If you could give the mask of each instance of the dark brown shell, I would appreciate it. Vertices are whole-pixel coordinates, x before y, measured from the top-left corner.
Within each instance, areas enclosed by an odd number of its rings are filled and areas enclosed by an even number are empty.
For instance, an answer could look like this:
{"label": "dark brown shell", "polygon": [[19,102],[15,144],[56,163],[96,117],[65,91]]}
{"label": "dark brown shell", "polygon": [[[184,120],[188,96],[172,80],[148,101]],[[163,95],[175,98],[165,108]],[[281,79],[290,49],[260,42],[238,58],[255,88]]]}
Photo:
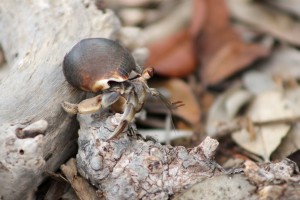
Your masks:
{"label": "dark brown shell", "polygon": [[109,88],[107,82],[112,80],[113,81],[121,82],[127,80],[132,70],[137,70],[137,68],[134,59],[128,50],[124,48],[116,42],[108,39],[102,38],[90,38],[88,39],[84,39],[77,43],[65,57],[63,63],[63,71],[66,78],[69,83],[73,86],[79,89],[92,92],[97,92]]}

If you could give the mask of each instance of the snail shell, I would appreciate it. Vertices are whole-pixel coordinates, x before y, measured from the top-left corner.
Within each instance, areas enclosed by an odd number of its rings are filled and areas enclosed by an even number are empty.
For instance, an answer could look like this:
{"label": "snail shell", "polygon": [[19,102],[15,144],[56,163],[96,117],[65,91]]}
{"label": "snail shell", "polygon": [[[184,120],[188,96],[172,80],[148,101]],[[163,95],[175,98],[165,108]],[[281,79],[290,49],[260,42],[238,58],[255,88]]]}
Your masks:
{"label": "snail shell", "polygon": [[122,82],[129,79],[128,78],[132,70],[137,71],[138,69],[132,56],[129,51],[124,48],[118,43],[114,41],[108,39],[102,38],[87,38],[89,39],[84,39],[77,43],[65,57],[63,63],[63,71],[67,81],[73,86],[78,89],[95,93],[101,90],[107,89],[110,87],[108,83],[110,81]]}

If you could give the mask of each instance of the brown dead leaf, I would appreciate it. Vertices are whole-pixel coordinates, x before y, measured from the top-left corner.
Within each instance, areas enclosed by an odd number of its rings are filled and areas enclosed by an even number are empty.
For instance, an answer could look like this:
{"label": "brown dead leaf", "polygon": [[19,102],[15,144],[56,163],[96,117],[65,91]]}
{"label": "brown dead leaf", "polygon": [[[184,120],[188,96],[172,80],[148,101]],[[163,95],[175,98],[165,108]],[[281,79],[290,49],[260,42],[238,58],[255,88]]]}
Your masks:
{"label": "brown dead leaf", "polygon": [[205,21],[205,17],[207,12],[206,9],[206,5],[204,0],[193,0],[193,10],[190,27],[189,30],[190,34],[192,38],[196,38],[201,30],[203,26]]}
{"label": "brown dead leaf", "polygon": [[150,45],[149,48],[150,55],[146,66],[154,67],[155,71],[159,74],[164,76],[175,77],[184,77],[190,74],[196,67],[196,56],[194,46],[194,40],[199,33],[202,28],[204,21],[206,11],[205,10],[205,4],[203,0],[194,0],[193,5],[193,10],[191,23],[190,27],[182,30],[172,35],[170,35],[155,42]]}
{"label": "brown dead leaf", "polygon": [[183,30],[177,33],[172,36],[167,37],[157,41],[149,46],[149,52],[150,52],[148,60],[145,66],[150,66],[154,68],[157,73],[164,76],[178,77],[182,77],[186,76],[192,72],[195,68],[196,64],[196,60],[193,48],[193,45],[189,35],[188,30]]}
{"label": "brown dead leaf", "polygon": [[237,33],[234,31],[229,22],[229,15],[224,0],[205,0],[207,13],[203,29],[198,40],[198,56],[202,65],[201,74],[201,78],[206,85],[215,84],[227,78],[237,72],[249,66],[256,59],[264,57],[268,55],[268,49],[258,44],[248,44],[242,41]]}
{"label": "brown dead leaf", "polygon": [[[178,32],[173,35],[163,38],[154,43],[149,46],[150,55],[146,66],[154,67],[158,74],[166,76],[179,77],[184,77],[191,73],[196,67],[198,58],[202,66],[201,73],[201,77],[204,84],[208,85],[215,84],[229,77],[235,73],[247,67],[257,59],[267,56],[270,51],[265,47],[258,44],[245,43],[238,34],[233,29],[229,21],[229,14],[224,0],[194,0],[191,24],[189,28]],[[194,44],[197,40],[197,45]]]}
{"label": "brown dead leaf", "polygon": [[186,121],[193,125],[195,125],[199,123],[201,114],[199,106],[195,97],[190,87],[183,81],[179,79],[168,79],[170,80],[161,81],[157,81],[153,83],[151,83],[151,87],[159,88],[167,90],[170,94],[170,99],[169,99],[171,102],[182,101],[184,105],[184,106],[180,107],[175,110],[174,109],[174,114],[182,118]]}
{"label": "brown dead leaf", "polygon": [[99,197],[96,192],[95,188],[92,187],[87,181],[87,180],[78,175],[76,163],[76,159],[72,158],[65,163],[66,164],[61,165],[60,169],[65,175],[74,190],[79,198],[79,199],[84,200],[95,200],[99,199]]}
{"label": "brown dead leaf", "polygon": [[153,43],[149,45],[150,56],[148,59],[148,64],[152,65],[151,64],[156,62],[164,57],[169,54],[170,51],[177,47],[179,42],[180,44],[187,40],[188,36],[188,32],[186,29],[178,32],[171,36],[167,36],[167,37]]}

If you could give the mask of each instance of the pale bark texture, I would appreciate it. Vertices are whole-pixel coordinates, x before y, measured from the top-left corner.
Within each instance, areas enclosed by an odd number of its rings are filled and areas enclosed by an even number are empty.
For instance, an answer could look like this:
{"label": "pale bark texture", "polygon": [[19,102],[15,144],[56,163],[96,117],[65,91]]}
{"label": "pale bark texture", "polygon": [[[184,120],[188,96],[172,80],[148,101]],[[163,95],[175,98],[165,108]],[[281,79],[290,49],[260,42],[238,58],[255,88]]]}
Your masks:
{"label": "pale bark texture", "polygon": [[[121,115],[112,113],[107,108],[91,115],[78,115],[77,118],[80,124],[78,143],[79,147],[77,157],[76,155],[78,172],[92,184],[97,190],[97,194],[100,199],[107,199],[111,200],[124,199],[195,199],[193,200],[203,199],[297,199],[299,188],[300,179],[299,170],[296,164],[288,159],[283,160],[279,162],[273,162],[258,164],[252,161],[246,161],[241,167],[225,170],[216,163],[214,159],[217,147],[219,143],[215,140],[208,137],[197,146],[190,149],[183,147],[174,147],[167,145],[162,145],[154,140],[144,139],[140,136],[133,123],[119,136],[111,140],[106,140],[120,122]],[[279,190],[275,194],[274,190]]]}
{"label": "pale bark texture", "polygon": [[79,173],[91,182],[99,191],[105,199],[168,199],[184,191],[195,183],[223,172],[214,160],[214,155],[219,142],[209,138],[205,139],[200,145],[191,149],[187,149],[183,147],[174,147],[167,145],[161,145],[160,143],[150,140],[143,140],[133,124],[122,134],[116,138],[108,141],[106,139],[113,131],[116,127],[121,119],[120,114],[112,114],[105,109],[91,115],[78,115],[78,119],[80,123],[79,137],[78,141],[79,149],[76,159]]}
{"label": "pale bark texture", "polygon": [[74,89],[66,82],[62,70],[62,62],[65,55],[79,40],[89,37],[102,37],[115,39],[120,28],[120,22],[109,9],[104,13],[96,8],[94,1],[66,0],[35,0],[31,1],[1,0],[0,5],[0,43],[4,52],[6,63],[0,69],[0,181],[0,199],[32,199],[37,188],[45,176],[46,172],[55,170],[72,155],[76,153],[76,132],[78,126],[75,118],[67,115],[62,109],[60,105],[62,101],[78,102],[84,98],[85,94]]}

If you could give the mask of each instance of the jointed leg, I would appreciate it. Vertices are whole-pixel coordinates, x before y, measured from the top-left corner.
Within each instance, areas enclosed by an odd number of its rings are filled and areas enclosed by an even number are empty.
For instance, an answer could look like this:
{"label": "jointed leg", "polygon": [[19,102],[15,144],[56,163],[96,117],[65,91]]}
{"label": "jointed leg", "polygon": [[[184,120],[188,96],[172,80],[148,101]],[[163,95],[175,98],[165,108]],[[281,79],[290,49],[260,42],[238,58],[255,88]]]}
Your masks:
{"label": "jointed leg", "polygon": [[119,124],[109,138],[106,139],[108,140],[112,139],[116,137],[121,133],[123,132],[125,128],[129,125],[130,122],[132,122],[135,116],[135,110],[133,104],[129,103],[130,104],[127,104],[124,112],[121,118],[120,124]]}
{"label": "jointed leg", "polygon": [[131,94],[129,94],[126,106],[123,114],[121,118],[120,124],[119,124],[111,135],[107,140],[114,138],[124,131],[124,130],[134,119],[136,112],[136,108],[138,101],[137,96],[136,96],[133,91]]}
{"label": "jointed leg", "polygon": [[62,105],[63,108],[67,113],[72,114],[78,114],[76,113],[84,114],[88,114],[93,113],[97,111],[102,107],[107,107],[113,104],[120,98],[120,94],[116,92],[111,92],[107,93],[101,94],[91,98],[83,100],[78,104],[74,104],[67,102],[63,102]]}

